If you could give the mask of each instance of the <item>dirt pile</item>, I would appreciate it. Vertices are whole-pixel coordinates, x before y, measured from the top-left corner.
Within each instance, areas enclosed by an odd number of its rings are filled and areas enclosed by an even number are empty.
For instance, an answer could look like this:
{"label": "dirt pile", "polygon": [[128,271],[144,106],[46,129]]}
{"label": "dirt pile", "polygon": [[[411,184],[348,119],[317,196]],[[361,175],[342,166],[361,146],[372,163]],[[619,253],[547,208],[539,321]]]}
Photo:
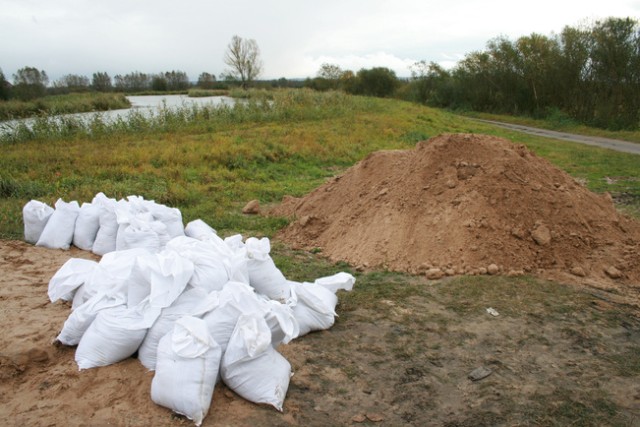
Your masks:
{"label": "dirt pile", "polygon": [[295,216],[295,221],[278,236],[295,247],[310,249],[319,247],[327,257],[362,267],[383,267],[391,270],[425,274],[431,278],[460,274],[533,274],[594,284],[601,287],[615,287],[622,282],[636,289],[640,288],[640,223],[619,214],[616,210],[610,196],[592,193],[568,175],[524,147],[496,137],[468,134],[453,134],[439,136],[417,144],[413,150],[376,152],[301,199],[288,198],[273,212],[278,215]]}

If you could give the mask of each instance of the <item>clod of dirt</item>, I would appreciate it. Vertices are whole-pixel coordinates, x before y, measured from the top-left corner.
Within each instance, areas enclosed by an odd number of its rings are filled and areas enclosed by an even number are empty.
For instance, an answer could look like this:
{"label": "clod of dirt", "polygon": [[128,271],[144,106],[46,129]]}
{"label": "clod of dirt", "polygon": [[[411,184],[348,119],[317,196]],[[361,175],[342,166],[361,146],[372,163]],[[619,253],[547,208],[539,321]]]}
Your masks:
{"label": "clod of dirt", "polygon": [[610,278],[615,279],[620,279],[623,275],[621,271],[619,270],[614,266],[609,266],[605,271],[605,272]]}
{"label": "clod of dirt", "polygon": [[260,212],[260,205],[258,200],[251,200],[246,204],[242,210],[243,215],[244,214],[248,214],[252,215],[261,213]]}
{"label": "clod of dirt", "polygon": [[[581,276],[569,273],[573,266],[590,265],[581,282],[596,286],[603,282],[618,288],[620,283],[640,289],[640,223],[618,213],[610,197],[593,193],[578,183],[569,175],[520,145],[493,136],[466,134],[449,134],[418,143],[414,149],[374,152],[338,177],[332,179],[301,199],[287,198],[271,214],[294,217],[294,221],[277,236],[297,248],[308,249],[321,248],[324,255],[335,261],[345,261],[353,265],[409,272],[425,272],[434,277],[452,270],[459,274],[486,274],[496,270],[486,267],[493,263],[508,275],[538,274],[548,278],[575,281]],[[625,273],[614,280],[608,269],[613,265]],[[421,269],[427,259],[430,267]]]}
{"label": "clod of dirt", "polygon": [[583,268],[579,266],[576,266],[571,268],[570,273],[578,277],[585,277],[586,275],[586,274]]}
{"label": "clod of dirt", "polygon": [[468,378],[473,381],[478,381],[483,379],[487,377],[492,374],[492,370],[485,366],[481,366],[483,367],[478,367],[468,374]]}
{"label": "clod of dirt", "polygon": [[495,275],[499,273],[500,269],[499,268],[496,264],[490,264],[487,268],[487,272],[491,275]]}
{"label": "clod of dirt", "polygon": [[367,419],[372,422],[381,422],[385,420],[385,416],[379,413],[367,413],[366,416]]}
{"label": "clod of dirt", "polygon": [[431,268],[433,269],[428,269],[425,274],[427,278],[428,279],[433,280],[437,280],[442,278],[445,274],[441,269],[437,268]]}
{"label": "clod of dirt", "polygon": [[541,246],[546,246],[550,244],[552,236],[551,237],[551,232],[548,227],[544,226],[545,225],[540,225],[531,232],[531,236],[536,243]]}
{"label": "clod of dirt", "polygon": [[351,419],[352,422],[357,423],[361,423],[365,421],[366,421],[367,418],[366,415],[362,414],[356,414],[358,415],[354,415]]}

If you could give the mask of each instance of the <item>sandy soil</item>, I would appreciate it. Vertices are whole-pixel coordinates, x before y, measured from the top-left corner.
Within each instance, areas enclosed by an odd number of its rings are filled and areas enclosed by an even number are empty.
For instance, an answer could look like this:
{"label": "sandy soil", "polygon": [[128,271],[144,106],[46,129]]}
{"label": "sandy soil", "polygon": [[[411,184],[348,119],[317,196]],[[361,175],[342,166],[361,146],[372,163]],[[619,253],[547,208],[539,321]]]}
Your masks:
{"label": "sandy soil", "polygon": [[[454,278],[432,282],[421,276],[402,276],[397,284],[394,277],[385,277],[381,286],[396,291],[397,295],[364,305],[342,294],[338,320],[331,330],[311,334],[279,349],[291,363],[294,371],[283,413],[248,403],[221,385],[216,387],[212,407],[203,425],[248,425],[317,426],[334,425],[440,425],[457,426],[498,425],[567,425],[578,420],[584,425],[637,425],[640,420],[640,329],[637,310],[607,302],[603,298],[551,282],[532,283],[516,278],[494,279],[492,286],[475,290],[473,284],[456,282]],[[75,349],[51,344],[71,309],[66,305],[47,301],[47,282],[69,257],[92,257],[87,252],[49,250],[14,241],[0,241],[0,319],[2,350],[0,357],[0,413],[5,425],[170,425],[192,425],[189,421],[153,403],[149,394],[152,375],[134,357],[112,366],[79,372],[73,358]],[[491,376],[475,382],[467,377],[474,369],[484,366],[491,370]],[[501,314],[495,318],[485,311],[491,305]]]}

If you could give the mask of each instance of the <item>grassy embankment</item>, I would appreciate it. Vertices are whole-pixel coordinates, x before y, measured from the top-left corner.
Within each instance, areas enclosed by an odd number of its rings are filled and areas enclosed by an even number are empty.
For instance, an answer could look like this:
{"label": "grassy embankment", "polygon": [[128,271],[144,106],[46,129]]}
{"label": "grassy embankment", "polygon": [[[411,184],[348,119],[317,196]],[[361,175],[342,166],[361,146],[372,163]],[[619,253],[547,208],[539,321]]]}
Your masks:
{"label": "grassy embankment", "polygon": [[124,95],[119,93],[103,93],[91,92],[89,93],[75,93],[63,95],[53,95],[40,98],[30,101],[20,101],[16,100],[0,101],[0,120],[5,120],[29,117],[46,114],[58,114],[77,113],[95,111],[104,111],[118,109],[129,108],[130,104]]}
{"label": "grassy embankment", "polygon": [[[37,119],[32,129],[17,127],[13,134],[0,136],[0,238],[17,238],[21,237],[21,207],[31,198],[39,199],[51,204],[59,197],[68,200],[89,201],[99,191],[116,198],[137,194],[181,209],[187,221],[200,217],[222,231],[237,231],[270,235],[286,222],[282,219],[243,216],[238,212],[245,202],[255,198],[264,203],[275,203],[287,194],[301,196],[329,177],[344,170],[374,150],[410,148],[418,141],[445,132],[480,132],[503,136],[524,144],[575,176],[584,180],[591,189],[621,194],[636,213],[640,204],[640,174],[637,157],[565,142],[558,143],[473,122],[451,114],[400,101],[349,96],[337,93],[316,93],[305,91],[284,91],[271,94],[272,102],[252,99],[233,108],[183,108],[175,111],[161,110],[149,118],[133,111],[128,118],[108,124],[99,117],[86,125],[72,119],[56,123],[46,118]],[[613,182],[605,177],[617,177]]]}
{"label": "grassy embankment", "polygon": [[[286,194],[301,196],[375,150],[411,148],[416,142],[444,132],[477,132],[503,136],[525,145],[581,180],[593,190],[627,194],[631,211],[640,212],[640,171],[638,157],[565,142],[557,142],[489,126],[444,112],[401,101],[302,91],[273,92],[269,103],[252,97],[233,108],[183,108],[176,111],[160,110],[150,119],[133,112],[128,119],[109,124],[98,119],[86,125],[69,120],[55,126],[43,117],[31,129],[17,129],[15,135],[0,136],[0,238],[22,239],[22,206],[31,198],[52,204],[58,199],[88,201],[99,191],[117,199],[134,193],[181,209],[185,222],[201,217],[223,235],[234,233],[272,236],[287,220],[243,215],[239,211],[247,200],[258,199],[264,204],[276,203]],[[505,322],[525,322],[521,332],[503,333],[499,343],[507,367],[482,385],[477,399],[484,399],[486,387],[508,388],[512,382],[530,384],[535,392],[518,393],[518,402],[507,394],[493,398],[490,414],[484,407],[465,409],[471,419],[499,416],[546,425],[561,424],[601,425],[627,419],[616,397],[595,385],[575,381],[592,372],[605,373],[605,377],[636,378],[640,373],[636,362],[640,347],[605,341],[611,334],[608,329],[635,322],[615,306],[600,310],[591,295],[531,278],[462,277],[426,287],[424,278],[385,272],[353,273],[358,275],[357,291],[340,295],[340,316],[332,334],[315,334],[308,339],[333,341],[360,327],[364,310],[374,313],[375,320],[381,327],[380,353],[389,374],[399,378],[407,371],[408,361],[428,379],[437,376],[436,386],[449,390],[480,362],[485,352],[497,345],[493,336],[466,330],[466,322],[486,322],[484,309],[491,305],[499,309]],[[524,345],[551,345],[545,334],[561,341],[575,340],[579,348],[569,357],[572,347],[552,362],[570,373],[536,378],[528,374],[531,360],[508,359]],[[290,250],[276,243],[273,258],[289,279],[307,280],[342,269],[354,272],[346,264],[332,265],[315,254]],[[368,381],[363,366],[353,366],[352,355],[361,350],[358,340],[336,342],[336,353],[322,363],[343,372],[354,381]],[[584,357],[583,342],[610,350]],[[437,368],[458,364],[460,372],[438,377]],[[414,304],[437,304],[440,311],[414,310]],[[541,391],[550,380],[557,391],[547,395]],[[575,363],[589,363],[589,370],[573,370]],[[293,400],[301,393],[294,383],[290,391]],[[434,394],[428,389],[423,400],[430,400]],[[425,413],[438,414],[437,405]],[[328,388],[335,387],[329,379],[323,382]],[[327,389],[326,396],[340,392]],[[604,177],[619,177],[613,183]]]}

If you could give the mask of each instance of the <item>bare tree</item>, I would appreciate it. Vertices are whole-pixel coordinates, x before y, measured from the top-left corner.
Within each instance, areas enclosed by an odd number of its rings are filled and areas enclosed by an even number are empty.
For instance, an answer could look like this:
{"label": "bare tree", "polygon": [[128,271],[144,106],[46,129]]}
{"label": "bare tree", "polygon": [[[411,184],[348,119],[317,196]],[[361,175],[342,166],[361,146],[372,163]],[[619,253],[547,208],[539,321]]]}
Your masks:
{"label": "bare tree", "polygon": [[240,81],[242,87],[246,87],[250,83],[262,72],[262,62],[260,56],[260,51],[257,42],[253,39],[243,39],[235,34],[228,46],[224,59],[224,61],[230,68],[227,74]]}

